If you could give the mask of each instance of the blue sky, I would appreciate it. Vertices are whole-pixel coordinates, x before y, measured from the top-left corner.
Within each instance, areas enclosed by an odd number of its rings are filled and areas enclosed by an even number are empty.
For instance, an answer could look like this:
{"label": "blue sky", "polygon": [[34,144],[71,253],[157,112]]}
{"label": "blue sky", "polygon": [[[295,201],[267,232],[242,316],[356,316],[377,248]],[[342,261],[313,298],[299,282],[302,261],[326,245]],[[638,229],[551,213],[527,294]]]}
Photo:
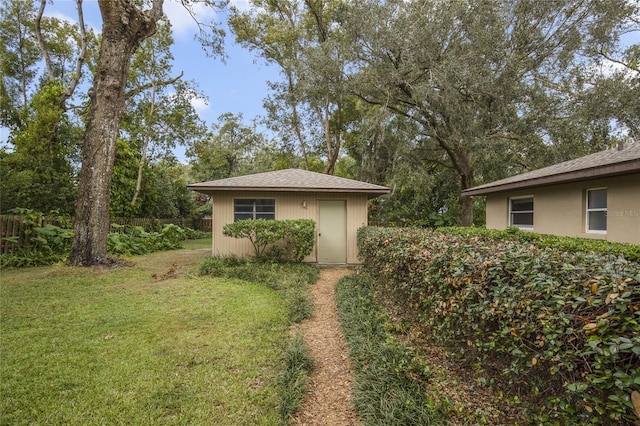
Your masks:
{"label": "blue sky", "polygon": [[[207,99],[193,99],[192,104],[209,129],[221,114],[228,112],[236,114],[242,113],[246,124],[264,114],[262,103],[268,92],[267,81],[277,81],[279,77],[278,67],[269,66],[250,52],[235,43],[233,35],[227,29],[227,37],[225,47],[227,58],[224,64],[220,58],[208,57],[198,41],[193,38],[198,31],[195,21],[177,0],[165,0],[164,9],[172,24],[175,42],[172,51],[174,58],[173,76],[184,72],[183,79],[195,81]],[[54,0],[46,5],[45,15],[78,23],[75,0]],[[97,0],[83,0],[84,24],[100,33],[102,24]],[[226,19],[224,15],[216,16],[215,12],[201,4],[195,6],[195,13],[202,22],[209,22],[212,18],[222,22]],[[0,126],[0,146],[7,148],[8,129]],[[180,161],[185,162],[185,147],[177,147],[174,152]],[[240,8],[248,7],[247,0],[232,0],[233,4]],[[87,90],[79,86],[77,90]],[[263,131],[267,130],[258,126]]]}
{"label": "blue sky", "polygon": [[[171,48],[174,58],[174,76],[183,71],[185,80],[194,80],[207,99],[193,99],[192,104],[209,128],[221,114],[228,112],[242,114],[247,125],[254,118],[264,115],[262,103],[268,92],[267,81],[278,81],[279,75],[277,67],[271,66],[234,42],[234,38],[228,29],[225,47],[227,58],[224,64],[220,58],[209,58],[194,37],[198,30],[195,21],[177,0],[165,0],[164,10],[172,24],[175,45]],[[45,8],[45,14],[76,23],[78,21],[75,0],[54,0]],[[83,0],[83,8],[85,24],[99,33],[102,26],[97,0]],[[200,4],[194,6],[194,11],[202,22],[208,22],[212,19],[225,23],[226,15],[217,15],[213,10]],[[8,138],[8,129],[0,127],[0,145],[5,145]],[[184,154],[185,147],[178,147],[174,152],[181,161],[185,161]],[[232,0],[233,4],[240,8],[248,7],[248,0]]]}
{"label": "blue sky", "polygon": [[[226,50],[227,58],[224,64],[221,59],[208,57],[203,50],[199,42],[193,39],[197,29],[196,23],[183,6],[175,0],[165,0],[164,10],[172,24],[175,43],[172,49],[174,57],[174,76],[184,71],[184,79],[196,81],[202,92],[207,96],[208,100],[194,99],[192,103],[200,115],[209,125],[215,121],[220,114],[227,112],[242,113],[246,122],[264,113],[262,102],[268,93],[267,82],[279,79],[277,67],[267,65],[253,54],[235,43],[233,35],[227,30]],[[74,0],[55,0],[47,6],[45,14],[75,22],[78,20]],[[99,32],[101,31],[101,21],[97,0],[83,0],[85,24]],[[194,10],[200,20],[207,23],[212,18],[223,22],[226,18],[223,14],[216,16],[215,12],[203,5],[196,5]],[[247,7],[246,0],[232,2],[238,7]]]}

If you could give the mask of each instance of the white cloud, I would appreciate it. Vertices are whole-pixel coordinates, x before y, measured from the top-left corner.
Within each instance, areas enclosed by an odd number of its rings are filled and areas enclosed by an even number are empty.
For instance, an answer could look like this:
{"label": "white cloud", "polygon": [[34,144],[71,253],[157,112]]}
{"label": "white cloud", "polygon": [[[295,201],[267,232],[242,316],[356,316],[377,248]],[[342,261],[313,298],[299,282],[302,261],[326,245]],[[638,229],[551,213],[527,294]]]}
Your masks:
{"label": "white cloud", "polygon": [[632,76],[636,75],[633,71],[621,63],[612,61],[607,59],[604,62],[602,66],[602,70],[605,75],[611,75],[621,73],[627,74],[628,76]]}
{"label": "white cloud", "polygon": [[190,101],[190,102],[192,106],[199,115],[200,115],[210,109],[210,106],[207,100],[207,99],[202,98],[195,96]]}
{"label": "white cloud", "polygon": [[607,59],[603,58],[599,58],[599,61],[595,61],[587,66],[587,70],[589,74],[595,77],[602,78],[610,78],[616,75],[622,75],[629,78],[637,77],[637,73],[619,63],[611,61]]}
{"label": "white cloud", "polygon": [[215,9],[203,2],[193,2],[186,6],[182,5],[181,1],[175,0],[171,0],[164,3],[164,12],[172,24],[173,33],[176,38],[189,38],[198,32],[198,22],[206,24],[210,22],[216,15]]}

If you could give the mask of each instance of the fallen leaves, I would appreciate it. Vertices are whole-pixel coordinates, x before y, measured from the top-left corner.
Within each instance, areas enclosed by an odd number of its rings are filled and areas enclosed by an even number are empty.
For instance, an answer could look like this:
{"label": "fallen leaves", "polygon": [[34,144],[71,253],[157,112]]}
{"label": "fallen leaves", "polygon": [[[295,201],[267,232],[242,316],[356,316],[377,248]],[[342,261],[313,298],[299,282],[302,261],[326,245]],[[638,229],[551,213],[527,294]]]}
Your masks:
{"label": "fallen leaves", "polygon": [[595,323],[589,323],[584,325],[583,330],[584,330],[586,335],[590,335],[598,331],[598,325]]}
{"label": "fallen leaves", "polygon": [[155,273],[151,275],[156,281],[162,281],[173,278],[176,278],[177,276],[176,272],[177,268],[177,264],[173,263],[169,270],[164,274],[160,275],[156,274]]}
{"label": "fallen leaves", "polygon": [[640,418],[640,392],[634,391],[633,391],[631,395],[631,399],[634,411],[636,415]]}

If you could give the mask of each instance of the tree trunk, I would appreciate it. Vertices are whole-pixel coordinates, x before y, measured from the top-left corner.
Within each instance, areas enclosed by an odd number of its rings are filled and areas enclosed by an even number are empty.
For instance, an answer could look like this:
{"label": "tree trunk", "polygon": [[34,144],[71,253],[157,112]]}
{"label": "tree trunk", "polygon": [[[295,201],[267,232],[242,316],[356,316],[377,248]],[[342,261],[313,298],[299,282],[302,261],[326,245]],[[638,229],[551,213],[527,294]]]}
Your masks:
{"label": "tree trunk", "polygon": [[153,7],[150,11],[144,12],[138,9],[126,0],[98,0],[103,22],[102,39],[97,71],[90,94],[91,101],[82,142],[82,167],[80,171],[74,228],[74,237],[69,262],[76,265],[89,266],[95,264],[110,262],[107,252],[107,240],[110,224],[109,212],[110,190],[116,151],[116,142],[119,132],[120,123],[125,107],[125,89],[131,58],[141,41],[155,33],[157,19],[162,15],[162,0],[154,0]]}
{"label": "tree trunk", "polygon": [[[459,201],[461,212],[461,226],[473,226],[473,197],[460,195]],[[460,173],[461,191],[473,187],[474,183],[473,171],[466,156],[464,156],[464,161],[462,162],[465,166],[465,171]]]}
{"label": "tree trunk", "polygon": [[461,210],[461,226],[473,226],[473,196],[462,196],[461,194],[459,202]]}
{"label": "tree trunk", "polygon": [[[473,187],[474,183],[474,173],[469,156],[471,155],[465,149],[463,144],[449,143],[442,140],[438,140],[440,147],[445,151],[453,166],[460,178],[460,185],[461,191]],[[458,199],[461,212],[461,226],[473,226],[473,198],[468,196],[461,196]]]}
{"label": "tree trunk", "polygon": [[286,73],[288,84],[289,98],[291,98],[290,102],[292,109],[292,115],[293,125],[301,150],[303,158],[305,165],[305,170],[309,170],[309,164],[305,141],[300,128],[300,123],[298,114],[297,109],[297,101],[295,100],[294,77],[289,69]]}

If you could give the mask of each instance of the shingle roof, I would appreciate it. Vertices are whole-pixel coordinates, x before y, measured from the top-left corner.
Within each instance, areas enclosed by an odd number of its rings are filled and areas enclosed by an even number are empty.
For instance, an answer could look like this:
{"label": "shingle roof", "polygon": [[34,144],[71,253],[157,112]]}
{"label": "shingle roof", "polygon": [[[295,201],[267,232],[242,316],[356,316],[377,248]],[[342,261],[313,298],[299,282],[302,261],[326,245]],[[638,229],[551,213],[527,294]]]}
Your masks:
{"label": "shingle roof", "polygon": [[326,174],[297,169],[281,170],[223,179],[187,185],[190,190],[207,193],[214,191],[236,191],[240,190],[247,191],[324,192],[339,192],[362,193],[373,195],[389,193],[390,189],[382,186]]}
{"label": "shingle roof", "polygon": [[635,142],[622,149],[611,149],[521,174],[468,189],[463,191],[463,195],[479,195],[509,190],[572,182],[581,180],[636,173],[640,173],[640,142]]}

